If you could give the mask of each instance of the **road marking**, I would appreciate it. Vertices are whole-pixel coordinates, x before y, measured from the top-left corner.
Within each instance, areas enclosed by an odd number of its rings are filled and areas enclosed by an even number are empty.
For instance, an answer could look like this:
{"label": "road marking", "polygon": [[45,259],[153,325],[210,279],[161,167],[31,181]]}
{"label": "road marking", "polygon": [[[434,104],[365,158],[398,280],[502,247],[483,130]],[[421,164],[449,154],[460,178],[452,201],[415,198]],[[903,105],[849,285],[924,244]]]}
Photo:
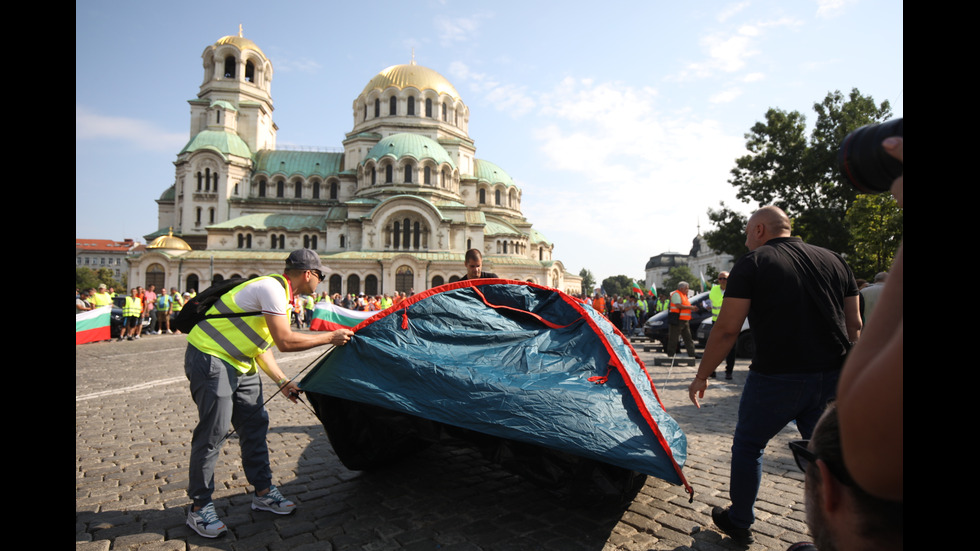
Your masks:
{"label": "road marking", "polygon": [[182,381],[187,382],[186,377],[182,376],[168,379],[153,381],[118,389],[104,391],[75,397],[77,402],[113,395],[127,393],[135,390],[139,390],[176,383]]}

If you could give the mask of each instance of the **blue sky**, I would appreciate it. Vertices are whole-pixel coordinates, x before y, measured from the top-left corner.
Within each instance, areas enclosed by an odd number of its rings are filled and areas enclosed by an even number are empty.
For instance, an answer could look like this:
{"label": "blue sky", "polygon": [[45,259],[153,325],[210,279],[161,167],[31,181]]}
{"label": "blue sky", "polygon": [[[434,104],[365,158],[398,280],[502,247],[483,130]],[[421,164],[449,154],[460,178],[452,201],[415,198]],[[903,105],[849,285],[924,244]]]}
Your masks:
{"label": "blue sky", "polygon": [[76,3],[76,238],[136,239],[157,229],[157,197],[173,183],[176,154],[189,139],[189,99],[195,98],[203,77],[201,52],[224,35],[237,34],[239,24],[274,64],[272,91],[280,146],[338,147],[353,124],[352,102],[371,78],[386,67],[412,60],[440,72],[454,84],[470,110],[470,137],[476,141],[477,156],[503,167],[523,190],[522,209],[530,223],[556,244],[555,255],[573,273],[589,268],[598,279],[619,274],[641,279],[647,258],[666,251],[687,252],[698,229],[709,230],[706,211],[722,202],[748,213],[758,206],[739,202],[727,178],[736,158],[744,154],[744,133],[772,107],[800,111],[813,124],[812,105],[831,91],[857,88],[877,101],[890,100],[895,116],[904,116],[902,3],[866,0],[646,2],[443,1],[350,3],[290,1],[276,3],[177,1],[162,3],[90,0]]}

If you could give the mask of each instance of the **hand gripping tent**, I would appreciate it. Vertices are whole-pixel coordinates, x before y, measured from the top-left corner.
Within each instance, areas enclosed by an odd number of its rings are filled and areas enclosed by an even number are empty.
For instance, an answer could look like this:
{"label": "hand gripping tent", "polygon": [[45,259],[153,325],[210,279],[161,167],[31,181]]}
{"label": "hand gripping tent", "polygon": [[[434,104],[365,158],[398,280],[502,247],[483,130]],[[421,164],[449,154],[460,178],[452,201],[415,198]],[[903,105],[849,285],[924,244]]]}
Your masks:
{"label": "hand gripping tent", "polygon": [[[557,290],[525,282],[497,279],[480,279],[450,283],[416,295],[358,324],[348,345],[333,349],[300,383],[324,425],[335,451],[348,468],[358,470],[378,467],[446,434],[471,441],[493,460],[540,483],[555,485],[582,475],[584,462],[614,471],[614,479],[635,481],[639,472],[682,485],[694,496],[681,470],[686,457],[686,437],[676,422],[665,412],[651,378],[626,338],[604,317],[589,306]],[[595,469],[590,467],[588,477],[596,478]]]}

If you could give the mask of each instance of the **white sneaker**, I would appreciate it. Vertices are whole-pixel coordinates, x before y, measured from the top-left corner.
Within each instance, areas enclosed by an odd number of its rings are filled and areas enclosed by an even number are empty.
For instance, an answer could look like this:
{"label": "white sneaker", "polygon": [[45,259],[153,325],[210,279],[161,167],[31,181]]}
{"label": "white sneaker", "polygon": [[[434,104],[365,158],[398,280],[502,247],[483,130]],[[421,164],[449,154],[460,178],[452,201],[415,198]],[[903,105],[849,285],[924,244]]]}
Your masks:
{"label": "white sneaker", "polygon": [[282,515],[288,515],[294,513],[296,510],[295,504],[283,496],[274,484],[265,496],[254,496],[251,505],[252,510],[261,511],[267,511]]}
{"label": "white sneaker", "polygon": [[207,538],[216,538],[223,535],[227,532],[227,528],[223,522],[217,517],[213,503],[208,503],[206,506],[195,512],[191,506],[186,523],[196,532],[200,535]]}

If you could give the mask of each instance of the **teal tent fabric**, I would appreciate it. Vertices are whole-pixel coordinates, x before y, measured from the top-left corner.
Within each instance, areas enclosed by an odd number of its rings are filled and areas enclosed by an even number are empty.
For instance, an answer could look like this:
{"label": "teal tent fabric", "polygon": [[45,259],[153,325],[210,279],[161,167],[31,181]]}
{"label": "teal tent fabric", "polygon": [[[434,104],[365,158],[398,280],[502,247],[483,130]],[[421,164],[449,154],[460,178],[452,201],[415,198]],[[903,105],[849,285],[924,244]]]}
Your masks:
{"label": "teal tent fabric", "polygon": [[578,300],[556,290],[530,283],[498,279],[453,282],[419,294],[359,324],[349,344],[332,350],[299,384],[305,392],[365,404],[511,441],[538,446],[657,477],[690,489],[681,470],[686,458],[686,435],[664,410],[648,373],[629,343],[606,318]]}

